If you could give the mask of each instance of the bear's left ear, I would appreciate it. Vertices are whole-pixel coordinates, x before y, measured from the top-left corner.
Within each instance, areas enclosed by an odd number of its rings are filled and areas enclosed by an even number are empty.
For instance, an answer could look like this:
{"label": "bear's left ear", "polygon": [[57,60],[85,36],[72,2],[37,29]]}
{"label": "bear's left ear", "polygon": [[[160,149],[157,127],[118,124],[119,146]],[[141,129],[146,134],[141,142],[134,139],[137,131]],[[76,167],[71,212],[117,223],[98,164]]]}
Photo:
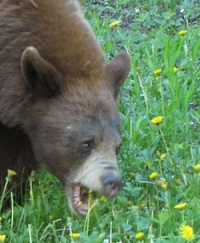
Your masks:
{"label": "bear's left ear", "polygon": [[124,52],[123,52],[119,54],[110,62],[110,63],[106,65],[106,72],[107,76],[113,87],[114,93],[113,92],[115,100],[116,99],[119,93],[121,86],[124,82],[130,70],[130,58],[128,54]]}
{"label": "bear's left ear", "polygon": [[26,82],[28,88],[32,95],[42,97],[50,97],[59,95],[61,92],[62,83],[62,79],[60,74],[53,65],[48,62],[42,58],[38,51],[35,47],[30,46],[25,49],[21,57],[21,68],[22,74]]}

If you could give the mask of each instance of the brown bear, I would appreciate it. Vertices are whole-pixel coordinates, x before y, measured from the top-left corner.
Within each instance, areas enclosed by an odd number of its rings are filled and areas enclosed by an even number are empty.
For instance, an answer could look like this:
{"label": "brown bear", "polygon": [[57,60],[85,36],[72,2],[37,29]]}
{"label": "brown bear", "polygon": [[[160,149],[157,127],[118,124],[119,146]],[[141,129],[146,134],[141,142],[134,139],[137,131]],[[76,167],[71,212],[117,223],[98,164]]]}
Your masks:
{"label": "brown bear", "polygon": [[117,164],[116,155],[121,143],[120,121],[116,101],[121,86],[128,74],[130,67],[130,60],[128,55],[124,52],[115,57],[109,64],[105,64],[105,58],[95,37],[84,17],[78,2],[74,0],[0,0],[0,133],[0,179],[3,187],[8,168],[17,171],[16,182],[22,180],[23,175],[26,179],[32,171],[43,165],[63,183],[71,210],[80,215],[86,215],[88,210],[87,197],[81,188],[85,187],[95,192],[111,197],[116,196],[121,188],[122,182]]}

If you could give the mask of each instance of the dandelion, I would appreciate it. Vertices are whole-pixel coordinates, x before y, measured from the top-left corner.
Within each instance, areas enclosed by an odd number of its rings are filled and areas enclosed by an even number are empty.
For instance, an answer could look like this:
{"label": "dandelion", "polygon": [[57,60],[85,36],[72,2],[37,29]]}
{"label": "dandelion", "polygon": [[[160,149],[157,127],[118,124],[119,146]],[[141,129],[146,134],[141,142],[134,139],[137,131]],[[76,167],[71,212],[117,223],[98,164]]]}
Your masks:
{"label": "dandelion", "polygon": [[142,232],[138,232],[137,234],[136,232],[135,239],[139,240],[143,238],[144,237],[144,233]]}
{"label": "dandelion", "polygon": [[196,172],[200,172],[200,164],[196,164],[194,167],[194,169]]}
{"label": "dandelion", "polygon": [[103,195],[100,200],[105,203],[106,201],[107,203],[108,198],[104,195]]}
{"label": "dandelion", "polygon": [[8,174],[7,173],[9,179],[10,178],[13,176],[17,175],[17,173],[13,170],[9,169],[7,170]]}
{"label": "dandelion", "polygon": [[163,160],[166,158],[167,154],[168,153],[164,153],[160,155],[160,159]]}
{"label": "dandelion", "polygon": [[135,173],[133,172],[129,172],[129,176],[132,178],[135,178]]}
{"label": "dandelion", "polygon": [[53,220],[53,216],[51,215],[49,215],[49,220],[52,221]]}
{"label": "dandelion", "polygon": [[162,122],[164,118],[162,116],[159,116],[152,118],[151,121],[153,124],[159,125],[161,122],[162,124]]}
{"label": "dandelion", "polygon": [[180,231],[182,238],[183,238],[188,241],[189,241],[193,240],[195,235],[194,234],[193,228],[191,226],[187,225],[183,225],[180,227]]}
{"label": "dandelion", "polygon": [[131,201],[127,201],[127,205],[129,206],[133,206],[133,202]]}
{"label": "dandelion", "polygon": [[182,179],[178,178],[176,180],[175,178],[175,182],[178,184],[181,184],[181,180]]}
{"label": "dandelion", "polygon": [[173,71],[175,74],[178,70],[178,68],[176,67],[175,68],[174,66]]}
{"label": "dandelion", "polygon": [[80,233],[71,233],[70,235],[72,239],[78,239],[80,237]]}
{"label": "dandelion", "polygon": [[110,26],[111,27],[115,27],[119,25],[120,23],[120,21],[115,21],[111,23]]}
{"label": "dandelion", "polygon": [[140,209],[144,209],[146,205],[145,202],[141,202],[140,206],[139,204]]}
{"label": "dandelion", "polygon": [[153,180],[157,178],[156,177],[158,176],[158,173],[156,172],[152,172],[149,176],[149,178]]}
{"label": "dandelion", "polygon": [[2,194],[0,198],[0,211],[2,208],[3,202],[5,197],[7,188],[10,181],[11,181],[11,177],[15,176],[16,175],[18,174],[13,170],[9,169],[7,171],[7,175],[4,187],[3,188]]}
{"label": "dandelion", "polygon": [[161,185],[161,186],[165,191],[167,189],[168,185],[168,183],[167,182],[163,182]]}
{"label": "dandelion", "polygon": [[183,36],[187,34],[187,30],[182,30],[178,32],[178,35]]}
{"label": "dandelion", "polygon": [[184,209],[187,205],[187,203],[180,203],[174,206],[175,209],[180,209],[180,210]]}
{"label": "dandelion", "polygon": [[150,167],[154,164],[151,162],[147,162],[146,165],[148,167]]}
{"label": "dandelion", "polygon": [[160,67],[158,70],[157,68],[154,72],[154,74],[158,76],[159,75],[161,74],[162,70]]}
{"label": "dandelion", "polygon": [[167,182],[163,180],[159,180],[157,183],[162,189],[166,190],[168,187],[168,183]]}
{"label": "dandelion", "polygon": [[6,238],[6,235],[0,235],[0,242],[4,242]]}

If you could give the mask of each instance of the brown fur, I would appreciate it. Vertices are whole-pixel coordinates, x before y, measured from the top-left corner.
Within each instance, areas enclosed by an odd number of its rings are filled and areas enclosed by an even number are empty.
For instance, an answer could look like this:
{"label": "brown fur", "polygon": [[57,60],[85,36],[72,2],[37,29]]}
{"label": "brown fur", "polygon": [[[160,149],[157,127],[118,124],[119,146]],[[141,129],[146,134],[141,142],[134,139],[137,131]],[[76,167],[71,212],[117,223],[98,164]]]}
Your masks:
{"label": "brown fur", "polygon": [[[0,19],[1,26],[0,27],[1,34],[0,43],[0,62],[1,60],[0,73],[3,75],[0,77],[1,91],[4,94],[0,101],[0,114],[4,113],[4,109],[9,112],[5,118],[6,125],[14,126],[20,123],[19,116],[27,98],[27,92],[20,71],[20,62],[21,56],[25,48],[29,46],[34,46],[40,53],[43,58],[51,63],[63,76],[67,76],[68,82],[80,79],[83,76],[94,76],[89,80],[93,80],[93,77],[101,75],[102,72],[103,58],[100,48],[87,23],[84,19],[77,2],[76,1],[34,0],[35,5],[29,0],[14,1],[10,0],[0,2],[0,8],[1,12]],[[15,92],[15,97],[12,96]]]}
{"label": "brown fur", "polygon": [[[37,169],[39,164],[45,164],[50,171],[58,177],[66,188],[69,201],[73,183],[83,184],[96,191],[105,192],[100,182],[101,177],[95,185],[95,174],[91,184],[89,174],[94,172],[93,166],[98,167],[99,163],[109,163],[102,170],[102,178],[105,168],[109,167],[109,178],[118,177],[117,172],[112,172],[117,170],[116,162],[116,150],[121,142],[119,130],[119,118],[116,106],[116,100],[119,90],[129,71],[130,61],[126,53],[120,53],[109,65],[105,63],[104,56],[94,35],[84,17],[76,0],[1,0],[0,5],[0,128],[3,135],[0,141],[0,154],[1,158],[0,177],[2,182],[8,168],[16,170],[21,181],[22,172],[29,176],[31,169]],[[93,140],[95,149],[90,151],[84,150],[81,144],[88,140]],[[85,172],[84,179],[79,175]],[[93,169],[89,170],[91,164]],[[105,180],[107,185],[107,176]],[[104,158],[102,162],[100,158]]]}

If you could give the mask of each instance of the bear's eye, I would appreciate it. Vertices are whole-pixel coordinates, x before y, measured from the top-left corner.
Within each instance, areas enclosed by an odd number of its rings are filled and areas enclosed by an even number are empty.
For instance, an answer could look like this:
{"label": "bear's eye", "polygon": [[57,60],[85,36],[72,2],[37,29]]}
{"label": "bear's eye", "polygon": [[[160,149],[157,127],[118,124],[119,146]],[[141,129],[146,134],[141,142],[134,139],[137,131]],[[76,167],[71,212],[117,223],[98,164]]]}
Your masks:
{"label": "bear's eye", "polygon": [[92,140],[89,140],[82,142],[82,149],[86,152],[90,152],[94,147],[94,139],[90,139]]}

